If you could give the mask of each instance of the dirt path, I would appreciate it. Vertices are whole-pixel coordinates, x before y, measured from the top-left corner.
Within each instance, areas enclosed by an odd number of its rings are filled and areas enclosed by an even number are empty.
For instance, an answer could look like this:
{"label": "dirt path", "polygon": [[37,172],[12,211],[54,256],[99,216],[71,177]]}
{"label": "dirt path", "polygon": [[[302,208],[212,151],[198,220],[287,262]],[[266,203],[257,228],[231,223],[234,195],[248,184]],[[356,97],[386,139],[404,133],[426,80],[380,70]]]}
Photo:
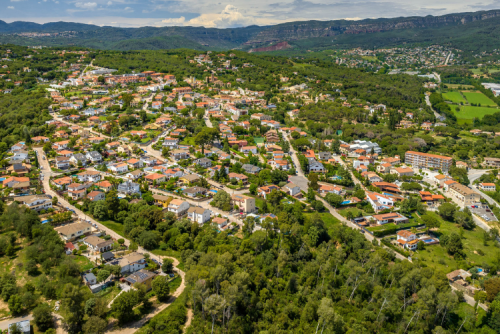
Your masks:
{"label": "dirt path", "polygon": [[192,309],[187,309],[187,318],[183,331],[183,333],[186,333],[188,328],[190,327],[193,317],[193,313]]}
{"label": "dirt path", "polygon": [[[135,322],[129,324],[119,329],[108,331],[108,333],[119,334],[132,334],[145,325],[149,320],[172,304],[177,298],[181,295],[185,288],[185,273],[177,267],[179,265],[179,261],[173,257],[161,256],[162,259],[167,258],[172,259],[174,263],[173,264],[175,269],[179,274],[182,280],[181,284],[172,295],[168,301],[153,309],[154,310],[143,318]],[[189,315],[189,311],[188,313],[188,320],[190,325],[190,321]]]}

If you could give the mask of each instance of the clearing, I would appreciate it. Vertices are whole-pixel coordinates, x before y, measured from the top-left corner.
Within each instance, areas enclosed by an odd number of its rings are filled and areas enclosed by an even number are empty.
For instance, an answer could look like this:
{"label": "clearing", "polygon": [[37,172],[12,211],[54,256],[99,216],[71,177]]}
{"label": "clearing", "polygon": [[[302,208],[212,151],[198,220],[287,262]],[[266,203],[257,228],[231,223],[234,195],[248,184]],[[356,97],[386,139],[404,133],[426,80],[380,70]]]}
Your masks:
{"label": "clearing", "polygon": [[467,106],[460,106],[460,111],[456,111],[457,106],[451,106],[451,107],[455,114],[458,120],[459,119],[472,120],[475,118],[482,119],[485,115],[492,114],[493,114],[500,111],[498,108],[481,107]]}
{"label": "clearing", "polygon": [[472,92],[462,91],[462,93],[470,104],[481,104],[481,106],[496,106],[496,103],[489,98],[487,96],[480,92]]}
{"label": "clearing", "polygon": [[450,101],[454,103],[467,103],[467,102],[464,97],[463,97],[459,91],[450,91],[446,93],[444,93],[442,94],[445,101]]}

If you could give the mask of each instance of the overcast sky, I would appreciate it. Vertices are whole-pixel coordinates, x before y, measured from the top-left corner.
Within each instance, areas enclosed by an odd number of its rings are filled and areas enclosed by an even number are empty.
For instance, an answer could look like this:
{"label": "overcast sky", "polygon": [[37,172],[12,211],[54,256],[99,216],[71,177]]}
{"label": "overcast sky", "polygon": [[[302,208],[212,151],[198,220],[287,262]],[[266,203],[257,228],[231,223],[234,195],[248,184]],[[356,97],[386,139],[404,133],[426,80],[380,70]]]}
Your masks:
{"label": "overcast sky", "polygon": [[500,8],[500,0],[485,0],[478,2],[467,0],[400,0],[391,2],[391,0],[263,0],[233,0],[229,3],[215,0],[21,0],[0,0],[0,19],[7,22],[18,21],[30,21],[40,23],[63,21],[126,27],[155,26],[200,26],[222,28],[256,25],[266,25],[299,20],[318,20],[353,19],[408,16],[441,15],[451,13],[485,10]]}

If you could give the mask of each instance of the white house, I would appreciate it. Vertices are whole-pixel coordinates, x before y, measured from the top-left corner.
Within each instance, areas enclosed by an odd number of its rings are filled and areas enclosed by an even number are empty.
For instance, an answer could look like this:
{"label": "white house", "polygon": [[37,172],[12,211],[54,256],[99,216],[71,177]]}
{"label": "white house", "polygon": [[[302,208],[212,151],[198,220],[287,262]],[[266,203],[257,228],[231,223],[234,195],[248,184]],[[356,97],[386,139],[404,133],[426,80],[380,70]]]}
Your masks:
{"label": "white house", "polygon": [[102,161],[102,157],[100,153],[96,151],[91,151],[86,154],[86,158],[92,162],[93,163],[100,163]]}
{"label": "white house", "polygon": [[417,236],[413,233],[407,230],[402,230],[397,232],[397,241],[402,247],[407,249],[414,250],[417,248],[418,241]]}
{"label": "white house", "polygon": [[480,183],[479,185],[479,189],[484,190],[482,191],[494,192],[496,191],[496,187],[494,183]]}
{"label": "white house", "polygon": [[300,187],[296,185],[293,183],[287,183],[282,189],[283,191],[287,193],[291,196],[294,196],[300,193],[301,191]]}
{"label": "white house", "polygon": [[188,219],[201,225],[210,220],[211,215],[211,211],[210,210],[199,207],[190,207],[188,211]]}
{"label": "white house", "polygon": [[44,195],[32,195],[28,196],[20,196],[15,198],[14,197],[15,201],[20,202],[20,203],[25,205],[32,210],[37,211],[46,210],[52,208],[52,203],[51,199],[50,199]]}
{"label": "white house", "polygon": [[123,162],[121,163],[114,164],[110,166],[108,166],[108,168],[109,170],[115,173],[123,173],[128,172],[128,167],[127,163]]}
{"label": "white house", "polygon": [[165,138],[163,143],[162,145],[168,148],[174,149],[178,147],[179,139],[175,138],[172,138],[169,137]]}
{"label": "white house", "polygon": [[84,172],[77,174],[78,180],[81,182],[90,182],[94,183],[99,181],[101,180],[101,176],[100,172],[96,171],[84,171]]}
{"label": "white house", "polygon": [[394,204],[394,201],[390,198],[381,194],[374,192],[366,192],[367,198],[373,209],[378,212],[378,211],[392,208]]}
{"label": "white house", "polygon": [[112,249],[114,241],[112,239],[106,240],[101,238],[94,235],[88,237],[83,240],[83,243],[88,246],[89,249],[93,251],[97,251],[102,253]]}
{"label": "white house", "polygon": [[255,146],[244,146],[242,147],[241,147],[240,151],[245,154],[249,154],[247,153],[252,152],[253,154],[257,154],[258,150],[257,152],[257,147]]}
{"label": "white house", "polygon": [[179,199],[174,199],[169,203],[168,208],[167,207],[168,212],[174,212],[178,217],[183,215],[189,210],[190,206],[190,205],[187,201],[183,201]]}
{"label": "white house", "polygon": [[122,273],[133,273],[137,271],[145,268],[147,263],[143,255],[139,253],[135,252],[124,256],[116,261],[108,262],[107,265],[113,265],[117,264],[120,265]]}

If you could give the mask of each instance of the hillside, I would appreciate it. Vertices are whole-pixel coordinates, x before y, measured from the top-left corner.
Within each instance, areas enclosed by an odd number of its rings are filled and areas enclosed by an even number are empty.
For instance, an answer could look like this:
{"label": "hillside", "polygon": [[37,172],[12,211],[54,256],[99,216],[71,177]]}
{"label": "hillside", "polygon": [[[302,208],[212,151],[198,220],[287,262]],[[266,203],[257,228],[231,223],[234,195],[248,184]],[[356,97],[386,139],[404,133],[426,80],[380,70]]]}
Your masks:
{"label": "hillside", "polygon": [[[24,45],[40,44],[50,46],[76,45],[104,49],[126,50],[141,49],[155,49],[185,47],[199,50],[212,49],[217,50],[234,48],[246,50],[255,49],[269,51],[275,43],[288,42],[296,50],[332,48],[369,47],[381,47],[408,44],[421,44],[446,43],[463,50],[478,51],[500,47],[498,29],[500,22],[500,10],[491,10],[472,13],[463,13],[438,16],[369,19],[357,21],[336,20],[332,21],[311,21],[284,23],[273,26],[252,26],[241,28],[221,29],[197,27],[152,27],[130,28],[102,27],[84,24],[61,22],[48,23],[42,25],[29,22],[15,22],[8,24],[0,20],[0,42]],[[73,37],[64,37],[56,36],[50,37],[28,38],[16,34],[23,32],[45,32],[54,33],[73,31]]]}

